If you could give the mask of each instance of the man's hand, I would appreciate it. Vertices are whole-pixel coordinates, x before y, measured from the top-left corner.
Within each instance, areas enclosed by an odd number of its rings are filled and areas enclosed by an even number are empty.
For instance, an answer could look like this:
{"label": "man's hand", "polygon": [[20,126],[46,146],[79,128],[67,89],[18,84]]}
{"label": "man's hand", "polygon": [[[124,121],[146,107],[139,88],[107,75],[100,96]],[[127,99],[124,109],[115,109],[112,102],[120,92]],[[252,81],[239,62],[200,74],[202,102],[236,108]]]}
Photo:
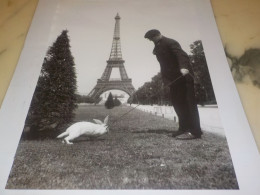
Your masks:
{"label": "man's hand", "polygon": [[186,69],[182,68],[184,69],[180,69],[180,71],[184,77],[186,75],[190,72],[188,71],[190,70]]}

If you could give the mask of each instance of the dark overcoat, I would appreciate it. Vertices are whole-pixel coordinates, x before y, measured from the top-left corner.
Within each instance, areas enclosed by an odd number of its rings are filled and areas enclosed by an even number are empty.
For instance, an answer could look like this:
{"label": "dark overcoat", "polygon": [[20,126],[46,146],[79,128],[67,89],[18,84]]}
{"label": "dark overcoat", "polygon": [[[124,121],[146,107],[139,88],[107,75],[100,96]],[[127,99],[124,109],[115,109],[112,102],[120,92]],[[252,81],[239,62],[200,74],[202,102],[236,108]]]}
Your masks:
{"label": "dark overcoat", "polygon": [[189,57],[186,52],[182,49],[179,43],[173,39],[168,38],[163,36],[155,45],[153,52],[156,56],[160,64],[162,77],[162,78],[165,84],[166,83],[170,81],[174,81],[178,77],[182,76],[180,69],[184,68],[189,70],[189,71],[193,76],[193,72],[191,66]]}
{"label": "dark overcoat", "polygon": [[[172,105],[173,105],[179,119],[179,131],[188,131],[194,135],[200,137],[202,133],[200,125],[200,121],[199,116],[198,109],[196,104],[194,86],[194,80],[193,82],[194,75],[191,66],[189,57],[185,51],[183,50],[178,42],[170,38],[162,37],[155,45],[153,52],[156,56],[160,64],[161,69],[161,73],[164,84],[168,85],[169,83]],[[188,69],[190,74],[183,76],[179,70],[185,68],[183,69]]]}

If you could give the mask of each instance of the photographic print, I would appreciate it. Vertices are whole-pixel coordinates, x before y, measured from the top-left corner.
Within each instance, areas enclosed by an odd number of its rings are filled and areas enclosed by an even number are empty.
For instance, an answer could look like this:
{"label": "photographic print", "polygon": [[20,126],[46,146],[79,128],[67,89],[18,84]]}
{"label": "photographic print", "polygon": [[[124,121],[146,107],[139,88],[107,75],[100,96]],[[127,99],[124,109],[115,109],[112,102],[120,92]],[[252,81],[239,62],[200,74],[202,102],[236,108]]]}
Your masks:
{"label": "photographic print", "polygon": [[[121,0],[104,1],[80,0],[73,1],[65,0],[40,1],[34,18],[29,37],[41,31],[42,40],[38,40],[40,50],[29,50],[39,63],[33,64],[36,75],[30,84],[32,92],[27,99],[26,115],[21,119],[18,136],[19,141],[16,145],[14,159],[4,187],[6,191],[25,190],[182,190],[226,190],[239,191],[240,187],[235,169],[219,104],[221,94],[217,94],[216,76],[212,76],[211,61],[207,54],[203,25],[198,7],[202,7],[204,1],[178,0],[125,1]],[[49,22],[40,25],[43,17],[50,18]],[[33,40],[27,39],[29,45]]]}

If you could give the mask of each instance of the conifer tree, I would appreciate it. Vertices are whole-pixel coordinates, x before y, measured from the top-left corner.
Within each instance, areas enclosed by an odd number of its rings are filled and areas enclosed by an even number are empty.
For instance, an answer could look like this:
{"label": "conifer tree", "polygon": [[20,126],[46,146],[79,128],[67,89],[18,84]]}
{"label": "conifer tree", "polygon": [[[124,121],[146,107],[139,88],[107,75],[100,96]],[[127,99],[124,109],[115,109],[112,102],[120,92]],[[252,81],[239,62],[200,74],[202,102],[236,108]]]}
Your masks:
{"label": "conifer tree", "polygon": [[44,135],[50,136],[50,134],[54,136],[60,128],[71,122],[74,116],[73,112],[76,107],[77,96],[76,93],[76,79],[75,66],[74,59],[71,53],[69,39],[67,30],[64,30],[48,50],[42,66],[41,72],[38,81],[32,100],[26,121],[25,125],[28,130],[29,128],[29,135],[33,137],[39,136],[43,136],[42,132],[49,132]]}
{"label": "conifer tree", "polygon": [[192,55],[190,55],[190,57],[195,78],[195,88],[196,96],[198,103],[202,104],[209,103],[216,103],[215,95],[214,92],[207,64],[202,43],[199,39],[192,44],[190,46]]}
{"label": "conifer tree", "polygon": [[111,109],[115,106],[114,103],[112,93],[110,92],[106,102],[105,101],[105,106],[107,109]]}

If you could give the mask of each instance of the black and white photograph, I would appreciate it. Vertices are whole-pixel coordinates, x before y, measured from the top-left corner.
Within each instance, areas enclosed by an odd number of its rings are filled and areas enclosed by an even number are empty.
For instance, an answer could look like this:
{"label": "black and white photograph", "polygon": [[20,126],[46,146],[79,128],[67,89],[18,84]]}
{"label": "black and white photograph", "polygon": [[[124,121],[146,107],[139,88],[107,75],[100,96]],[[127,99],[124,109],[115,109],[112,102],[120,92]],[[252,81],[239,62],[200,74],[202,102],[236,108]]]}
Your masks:
{"label": "black and white photograph", "polygon": [[50,190],[171,190],[175,191],[196,190],[205,190],[235,192],[241,189],[232,153],[230,146],[231,135],[235,136],[230,125],[226,125],[228,105],[219,92],[225,86],[220,86],[225,75],[216,75],[211,53],[207,53],[208,44],[214,48],[214,37],[212,44],[207,42],[204,35],[205,15],[212,10],[201,11],[205,1],[179,0],[142,0],[136,1],[114,0],[109,1],[101,0],[62,0],[48,1],[41,0],[38,5],[30,31],[27,37],[27,58],[22,63],[27,63],[34,67],[26,73],[27,77],[23,84],[28,88],[20,93],[26,93],[23,109],[18,125],[10,126],[10,130],[15,127],[17,143],[10,148],[14,151],[13,160],[3,188],[8,192],[23,190],[42,190],[46,192]]}

